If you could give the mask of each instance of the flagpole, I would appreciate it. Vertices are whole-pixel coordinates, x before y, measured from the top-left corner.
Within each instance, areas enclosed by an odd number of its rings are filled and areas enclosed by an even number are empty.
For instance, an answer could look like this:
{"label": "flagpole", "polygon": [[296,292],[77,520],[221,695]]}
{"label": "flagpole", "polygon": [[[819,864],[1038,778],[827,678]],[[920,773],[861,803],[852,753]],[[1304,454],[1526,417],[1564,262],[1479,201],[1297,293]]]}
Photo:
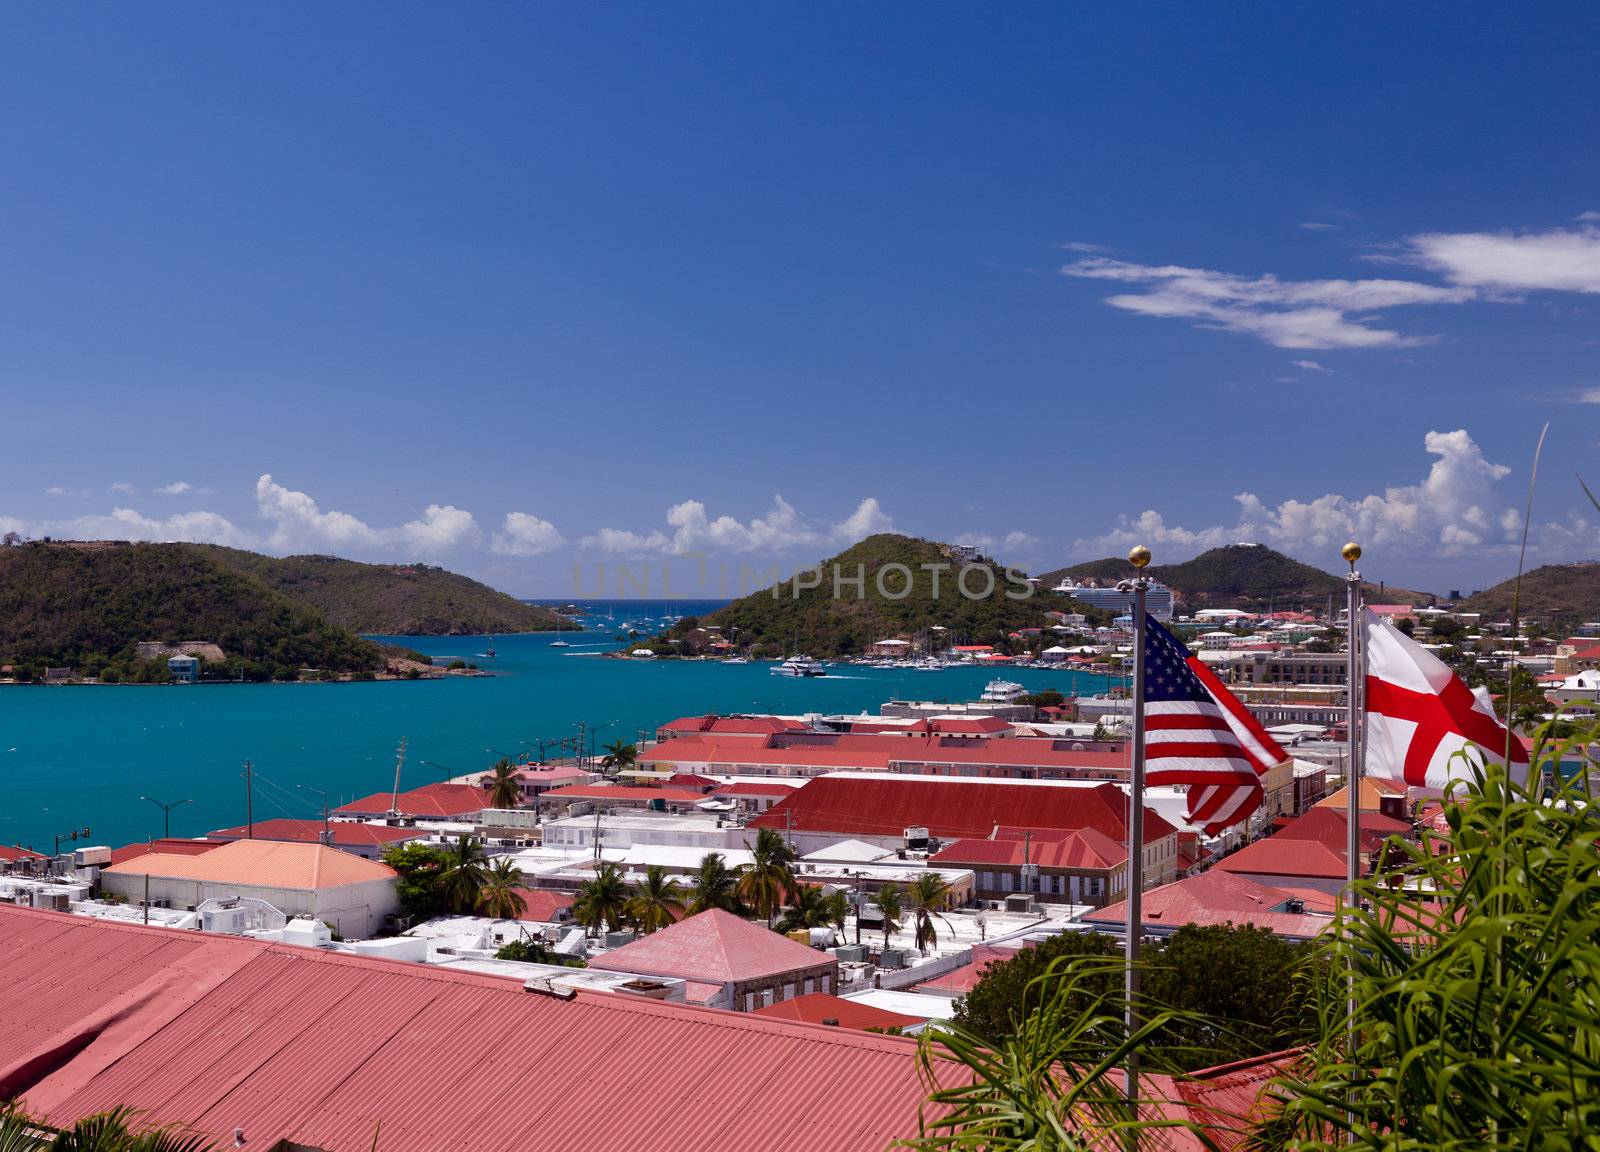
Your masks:
{"label": "flagpole", "polygon": [[[1139,1024],[1137,1001],[1140,985],[1138,964],[1142,931],[1142,895],[1143,881],[1145,761],[1145,684],[1146,596],[1149,580],[1142,571],[1151,561],[1151,551],[1142,545],[1131,549],[1128,559],[1137,573],[1132,580],[1120,582],[1119,588],[1132,591],[1134,632],[1133,721],[1128,822],[1128,889],[1125,934],[1125,1022],[1128,1036],[1132,1036]],[[1137,1056],[1130,1047],[1125,1072],[1125,1093],[1130,1102],[1138,1099]]]}
{"label": "flagpole", "polygon": [[1361,547],[1353,541],[1343,546],[1340,553],[1350,566],[1346,577],[1347,595],[1347,759],[1346,775],[1347,795],[1347,886],[1353,886],[1359,877],[1358,861],[1359,843],[1359,800],[1360,754],[1359,725],[1361,705],[1362,669],[1359,639],[1361,602],[1360,575],[1355,566],[1362,553]]}
{"label": "flagpole", "polygon": [[[1347,802],[1347,881],[1344,897],[1347,913],[1354,904],[1356,883],[1359,878],[1360,816],[1359,784],[1361,775],[1360,726],[1364,680],[1361,646],[1361,577],[1355,566],[1362,553],[1360,545],[1352,541],[1342,546],[1341,555],[1348,562],[1349,571],[1345,578],[1347,589],[1347,757],[1346,780]],[[1355,975],[1353,965],[1347,980],[1347,1016],[1350,1046],[1354,1047],[1354,1022],[1357,1009],[1355,998]]]}

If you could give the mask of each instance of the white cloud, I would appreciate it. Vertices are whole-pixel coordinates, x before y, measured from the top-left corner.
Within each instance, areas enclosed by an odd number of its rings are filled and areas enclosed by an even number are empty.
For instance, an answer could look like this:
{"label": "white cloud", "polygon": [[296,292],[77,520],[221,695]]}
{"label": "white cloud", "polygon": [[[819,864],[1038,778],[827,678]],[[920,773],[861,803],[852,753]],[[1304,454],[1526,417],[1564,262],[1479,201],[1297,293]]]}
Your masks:
{"label": "white cloud", "polygon": [[[1236,496],[1240,514],[1233,524],[1191,528],[1169,524],[1160,512],[1150,509],[1097,537],[1076,541],[1072,548],[1076,554],[1104,555],[1141,542],[1166,552],[1173,561],[1208,548],[1241,541],[1262,542],[1293,552],[1321,556],[1350,538],[1393,553],[1452,557],[1473,550],[1513,551],[1520,540],[1521,518],[1512,501],[1516,496],[1499,486],[1511,469],[1487,460],[1466,430],[1427,433],[1423,449],[1434,459],[1426,475],[1414,484],[1389,487],[1382,492],[1355,497],[1332,493],[1307,501],[1290,498],[1270,506],[1250,492]],[[1565,525],[1541,525],[1534,537],[1552,547],[1569,546],[1589,529],[1583,521]]]}
{"label": "white cloud", "polygon": [[882,510],[878,500],[872,496],[863,500],[849,517],[833,526],[832,535],[836,543],[851,544],[871,535],[894,531],[891,517]]}
{"label": "white cloud", "polygon": [[554,549],[566,543],[560,533],[552,523],[531,514],[519,512],[506,513],[501,530],[493,534],[490,546],[492,551],[498,554],[514,556],[534,556]]}
{"label": "white cloud", "polygon": [[1339,226],[1334,224],[1317,221],[1308,221],[1297,225],[1300,229],[1308,231],[1323,231],[1336,230]]}
{"label": "white cloud", "polygon": [[72,489],[59,485],[51,485],[45,489],[44,494],[53,497],[83,497],[91,495],[89,490]]}
{"label": "white cloud", "polygon": [[1590,388],[1580,392],[1577,397],[1578,402],[1590,404],[1600,404],[1600,388]]}
{"label": "white cloud", "polygon": [[1531,232],[1426,233],[1409,237],[1406,243],[1412,258],[1423,266],[1438,271],[1452,284],[1493,292],[1515,292],[1539,290],[1600,293],[1600,227],[1587,227]]}
{"label": "white cloud", "polygon": [[121,481],[111,483],[108,489],[111,492],[117,494],[131,494],[135,491],[135,487],[130,483]]}
{"label": "white cloud", "polygon": [[186,481],[180,480],[155,488],[154,493],[166,495],[180,495],[192,491],[192,485]]}
{"label": "white cloud", "polygon": [[1331,374],[1332,370],[1327,368],[1315,360],[1301,359],[1290,362],[1295,366],[1307,371],[1311,371]]}
{"label": "white cloud", "polygon": [[729,553],[782,552],[808,546],[849,544],[874,533],[892,530],[892,522],[874,497],[863,499],[850,516],[828,528],[814,526],[780,495],[775,496],[770,511],[745,523],[727,514],[711,518],[703,501],[690,499],[670,507],[665,517],[669,533],[654,529],[646,533],[607,527],[578,541],[581,548],[623,554],[709,552]]}
{"label": "white cloud", "polygon": [[471,512],[448,505],[431,504],[427,507],[421,519],[409,521],[393,532],[378,532],[379,538],[388,542],[396,536],[414,552],[435,553],[449,551],[481,539],[482,533]]}
{"label": "white cloud", "polygon": [[1574,219],[1580,222],[1592,222],[1590,223],[1600,222],[1600,211],[1586,211],[1577,215]]}
{"label": "white cloud", "polygon": [[1378,327],[1368,314],[1376,309],[1425,304],[1460,303],[1476,296],[1472,287],[1446,288],[1406,281],[1385,279],[1284,281],[1271,274],[1252,278],[1178,265],[1153,266],[1091,256],[1064,266],[1062,273],[1069,276],[1145,286],[1145,291],[1116,294],[1106,300],[1112,306],[1146,316],[1194,320],[1199,326],[1253,335],[1277,347],[1298,349],[1391,347],[1421,344],[1425,339]]}
{"label": "white cloud", "polygon": [[323,512],[313,498],[306,493],[289,489],[275,482],[270,474],[263,474],[258,479],[255,493],[259,514],[276,525],[268,541],[273,548],[284,550],[330,546],[337,548],[371,547],[380,543],[377,533],[357,517],[338,511]]}
{"label": "white cloud", "polygon": [[1013,530],[1000,537],[982,533],[974,534],[970,533],[956,536],[952,542],[977,548],[986,554],[1002,560],[1009,558],[1007,554],[1014,554],[1024,549],[1036,547],[1042,543],[1039,537],[1022,530]]}

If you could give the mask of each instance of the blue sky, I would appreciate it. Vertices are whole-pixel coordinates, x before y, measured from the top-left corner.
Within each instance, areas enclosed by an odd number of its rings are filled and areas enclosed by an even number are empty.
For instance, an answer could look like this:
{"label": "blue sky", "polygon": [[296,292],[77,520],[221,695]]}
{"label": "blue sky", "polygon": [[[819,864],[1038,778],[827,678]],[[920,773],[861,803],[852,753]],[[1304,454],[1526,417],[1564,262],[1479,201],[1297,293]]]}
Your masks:
{"label": "blue sky", "polygon": [[1487,584],[1512,572],[1530,456],[1542,422],[1552,420],[1531,536],[1539,561],[1600,557],[1600,531],[1572,476],[1600,480],[1600,164],[1594,7],[1181,6],[353,5],[31,7],[0,15],[0,479],[0,525],[30,534],[212,539],[265,549],[440,562],[520,594],[570,595],[573,565],[672,565],[685,593],[697,567],[798,565],[874,528],[980,543],[1035,570],[1148,542],[1163,560],[1248,537],[1332,567],[1347,534],[1363,536],[1367,574],[1441,590]]}

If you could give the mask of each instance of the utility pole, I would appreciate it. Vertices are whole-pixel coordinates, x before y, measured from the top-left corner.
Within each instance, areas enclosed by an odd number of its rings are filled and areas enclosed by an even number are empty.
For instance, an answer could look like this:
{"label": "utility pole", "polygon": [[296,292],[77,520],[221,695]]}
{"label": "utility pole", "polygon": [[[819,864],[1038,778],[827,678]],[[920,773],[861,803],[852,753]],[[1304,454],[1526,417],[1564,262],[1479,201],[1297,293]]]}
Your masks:
{"label": "utility pole", "polygon": [[577,767],[587,769],[587,762],[584,755],[586,731],[586,723],[580,720],[577,724],[578,732],[576,751]]}
{"label": "utility pole", "polygon": [[251,760],[247,758],[244,762],[244,769],[242,774],[246,782],[247,798],[247,839],[253,839],[253,766]]}
{"label": "utility pole", "polygon": [[320,797],[322,801],[322,811],[323,819],[322,844],[331,846],[328,797],[327,792],[301,783],[298,788],[312,792]]}
{"label": "utility pole", "polygon": [[401,775],[404,763],[406,750],[406,738],[402,736],[397,751],[397,756],[391,806],[389,813],[391,817],[399,817],[398,798],[401,781]]}
{"label": "utility pole", "polygon": [[794,849],[792,831],[793,814],[792,810],[785,810],[786,830],[786,840],[788,848],[792,856]]}
{"label": "utility pole", "polygon": [[856,909],[855,926],[855,944],[859,945],[861,941],[861,916],[863,908],[861,896],[861,886],[862,872],[858,870],[854,872],[855,886],[855,905]]}
{"label": "utility pole", "polygon": [[601,812],[597,806],[595,813],[595,825],[593,838],[594,858],[597,864],[601,861],[601,843],[603,834],[601,826]]}
{"label": "utility pole", "polygon": [[[1130,756],[1130,788],[1127,825],[1128,843],[1128,887],[1125,929],[1125,1026],[1127,1035],[1132,1036],[1140,1025],[1139,1003],[1140,985],[1139,957],[1142,933],[1142,905],[1145,843],[1144,830],[1145,785],[1146,595],[1150,580],[1142,572],[1152,559],[1149,549],[1141,545],[1131,549],[1128,559],[1134,570],[1134,578],[1119,582],[1118,589],[1132,594],[1133,636],[1132,733]],[[1125,1093],[1130,1103],[1138,1099],[1137,1054],[1129,1052],[1125,1069]]]}

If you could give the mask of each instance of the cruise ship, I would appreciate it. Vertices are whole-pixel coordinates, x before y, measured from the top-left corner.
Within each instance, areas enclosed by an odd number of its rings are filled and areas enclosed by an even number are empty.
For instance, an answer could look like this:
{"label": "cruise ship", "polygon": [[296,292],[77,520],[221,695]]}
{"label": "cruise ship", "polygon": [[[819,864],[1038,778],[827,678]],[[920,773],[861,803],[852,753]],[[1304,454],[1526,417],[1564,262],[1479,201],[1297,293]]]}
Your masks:
{"label": "cruise ship", "polygon": [[989,681],[980,697],[980,702],[991,703],[1011,703],[1026,694],[1026,688],[1021,684],[1000,679]]}
{"label": "cruise ship", "polygon": [[826,671],[822,663],[808,656],[795,654],[771,670],[773,674],[800,677],[817,677],[826,676]]}
{"label": "cruise ship", "polygon": [[[1113,585],[1101,586],[1091,583],[1079,583],[1065,576],[1051,591],[1070,596],[1088,606],[1122,615],[1131,611],[1133,595],[1131,591],[1125,592]],[[1174,612],[1174,592],[1168,587],[1152,579],[1146,591],[1146,609],[1156,619],[1166,622],[1171,620]]]}

